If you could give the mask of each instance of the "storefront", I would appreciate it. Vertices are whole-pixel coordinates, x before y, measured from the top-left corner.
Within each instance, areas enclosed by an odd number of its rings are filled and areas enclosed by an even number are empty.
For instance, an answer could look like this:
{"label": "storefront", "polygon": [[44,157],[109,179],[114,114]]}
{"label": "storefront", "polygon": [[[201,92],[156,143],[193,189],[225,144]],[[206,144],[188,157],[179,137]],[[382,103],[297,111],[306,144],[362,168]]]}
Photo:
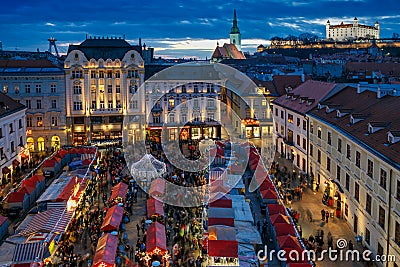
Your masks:
{"label": "storefront", "polygon": [[245,133],[247,138],[260,138],[260,125],[259,127],[260,122],[258,120],[254,119],[246,119],[242,120],[242,123],[245,127]]}

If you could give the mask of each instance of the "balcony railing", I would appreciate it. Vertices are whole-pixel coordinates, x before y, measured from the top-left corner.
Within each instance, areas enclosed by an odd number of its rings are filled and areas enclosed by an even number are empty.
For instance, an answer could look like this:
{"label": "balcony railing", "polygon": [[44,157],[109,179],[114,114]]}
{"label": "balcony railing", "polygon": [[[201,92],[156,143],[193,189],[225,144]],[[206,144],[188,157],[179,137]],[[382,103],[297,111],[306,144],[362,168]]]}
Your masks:
{"label": "balcony railing", "polygon": [[122,113],[122,108],[111,108],[95,109],[91,108],[90,110],[91,114],[101,114],[118,113]]}

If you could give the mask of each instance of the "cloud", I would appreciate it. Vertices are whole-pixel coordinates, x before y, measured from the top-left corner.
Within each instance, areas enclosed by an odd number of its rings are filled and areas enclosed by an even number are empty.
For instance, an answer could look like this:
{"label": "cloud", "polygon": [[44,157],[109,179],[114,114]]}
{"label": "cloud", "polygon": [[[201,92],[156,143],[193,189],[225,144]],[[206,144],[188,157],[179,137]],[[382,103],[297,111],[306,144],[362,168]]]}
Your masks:
{"label": "cloud", "polygon": [[44,24],[47,26],[55,27],[56,25],[56,24],[48,22]]}

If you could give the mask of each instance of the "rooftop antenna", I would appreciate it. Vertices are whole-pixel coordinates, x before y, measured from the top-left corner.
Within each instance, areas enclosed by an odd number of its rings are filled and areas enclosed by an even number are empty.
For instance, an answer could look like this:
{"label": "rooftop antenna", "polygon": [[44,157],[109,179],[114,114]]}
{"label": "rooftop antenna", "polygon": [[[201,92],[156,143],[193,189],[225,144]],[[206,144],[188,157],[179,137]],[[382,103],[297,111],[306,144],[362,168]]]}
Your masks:
{"label": "rooftop antenna", "polygon": [[52,53],[52,48],[53,46],[57,57],[59,57],[58,48],[57,50],[56,42],[57,40],[53,37],[51,37],[48,39],[49,43],[49,48],[48,52],[51,53]]}

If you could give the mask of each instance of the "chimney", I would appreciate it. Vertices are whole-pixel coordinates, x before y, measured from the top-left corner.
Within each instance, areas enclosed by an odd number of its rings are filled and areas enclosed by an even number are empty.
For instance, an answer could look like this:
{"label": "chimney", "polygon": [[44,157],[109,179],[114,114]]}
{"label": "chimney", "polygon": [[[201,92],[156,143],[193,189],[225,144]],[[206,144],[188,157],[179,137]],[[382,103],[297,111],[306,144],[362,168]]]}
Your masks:
{"label": "chimney", "polygon": [[139,46],[142,46],[142,41],[140,37],[139,40]]}

